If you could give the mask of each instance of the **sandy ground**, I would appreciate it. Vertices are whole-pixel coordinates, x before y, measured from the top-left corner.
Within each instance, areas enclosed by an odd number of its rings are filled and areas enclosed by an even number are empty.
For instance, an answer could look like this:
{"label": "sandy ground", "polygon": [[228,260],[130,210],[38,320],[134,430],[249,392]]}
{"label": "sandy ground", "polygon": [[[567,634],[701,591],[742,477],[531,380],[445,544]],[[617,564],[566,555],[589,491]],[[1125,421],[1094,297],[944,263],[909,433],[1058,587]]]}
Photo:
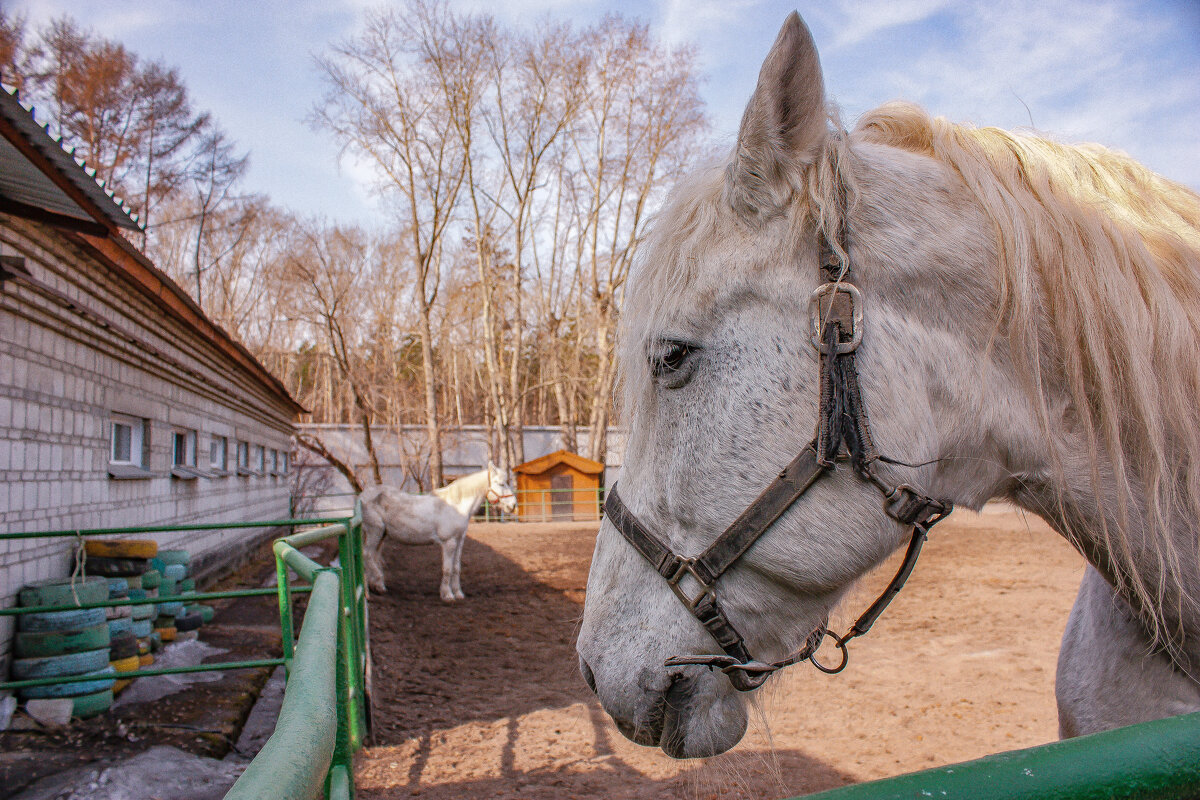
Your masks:
{"label": "sandy ground", "polygon": [[[867,638],[855,642],[848,671],[829,677],[803,665],[791,668],[763,690],[756,719],[743,742],[727,755],[699,761],[677,761],[623,739],[579,677],[573,648],[596,525],[473,525],[463,558],[464,603],[446,606],[438,600],[439,557],[435,548],[391,548],[387,554],[390,593],[372,598],[372,636],[375,668],[376,744],[360,755],[356,781],[362,798],[662,798],[787,797],[1051,741],[1057,737],[1053,682],[1057,646],[1083,569],[1082,559],[1038,520],[1013,513],[957,513],[936,528],[910,583]],[[891,564],[864,582],[847,616],[856,615],[891,575]]]}

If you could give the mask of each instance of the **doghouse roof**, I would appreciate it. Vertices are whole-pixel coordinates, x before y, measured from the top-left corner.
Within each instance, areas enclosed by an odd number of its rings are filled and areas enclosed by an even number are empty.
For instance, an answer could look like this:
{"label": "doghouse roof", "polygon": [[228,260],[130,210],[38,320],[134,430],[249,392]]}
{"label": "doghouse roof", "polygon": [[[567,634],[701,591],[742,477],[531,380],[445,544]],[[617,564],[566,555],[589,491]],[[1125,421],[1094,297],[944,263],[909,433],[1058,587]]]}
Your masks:
{"label": "doghouse roof", "polygon": [[515,467],[514,472],[522,474],[533,475],[540,474],[560,464],[565,464],[582,473],[592,475],[600,475],[604,470],[604,464],[591,460],[565,450],[559,450]]}

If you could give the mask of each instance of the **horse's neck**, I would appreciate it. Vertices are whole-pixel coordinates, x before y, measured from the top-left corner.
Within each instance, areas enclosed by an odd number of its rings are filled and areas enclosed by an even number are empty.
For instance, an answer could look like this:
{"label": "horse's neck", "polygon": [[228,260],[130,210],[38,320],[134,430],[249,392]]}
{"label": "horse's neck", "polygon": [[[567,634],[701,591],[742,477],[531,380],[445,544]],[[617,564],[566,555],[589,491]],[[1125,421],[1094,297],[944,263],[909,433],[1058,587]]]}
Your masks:
{"label": "horse's neck", "polygon": [[478,510],[487,492],[489,484],[489,474],[487,469],[459,478],[444,487],[433,490],[433,494],[439,497],[453,507],[462,515],[469,518]]}

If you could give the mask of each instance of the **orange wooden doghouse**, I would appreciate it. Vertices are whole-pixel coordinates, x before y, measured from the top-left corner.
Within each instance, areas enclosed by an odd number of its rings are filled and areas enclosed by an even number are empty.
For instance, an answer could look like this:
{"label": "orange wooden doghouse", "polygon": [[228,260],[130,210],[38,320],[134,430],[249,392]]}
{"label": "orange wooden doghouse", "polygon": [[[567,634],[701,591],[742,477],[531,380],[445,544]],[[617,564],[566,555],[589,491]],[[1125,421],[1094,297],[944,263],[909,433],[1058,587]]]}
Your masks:
{"label": "orange wooden doghouse", "polygon": [[559,450],[513,468],[517,479],[518,512],[519,520],[529,522],[567,520],[582,521],[600,520],[600,491],[605,465],[564,450]]}

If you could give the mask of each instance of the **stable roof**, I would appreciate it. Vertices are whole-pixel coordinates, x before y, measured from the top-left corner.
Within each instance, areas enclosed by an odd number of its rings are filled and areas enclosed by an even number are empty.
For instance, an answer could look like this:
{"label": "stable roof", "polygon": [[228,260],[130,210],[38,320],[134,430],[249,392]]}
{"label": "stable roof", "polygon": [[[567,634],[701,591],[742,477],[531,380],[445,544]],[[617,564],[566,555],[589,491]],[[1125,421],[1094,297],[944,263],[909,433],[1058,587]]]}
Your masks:
{"label": "stable roof", "polygon": [[603,473],[605,467],[602,463],[586,458],[565,450],[559,450],[515,467],[514,472],[522,474],[534,475],[543,473],[560,464],[565,464],[584,474],[597,475]]}
{"label": "stable roof", "polygon": [[34,117],[32,107],[21,104],[17,91],[0,88],[0,211],[34,219],[89,233],[102,233],[114,227],[130,230],[142,230],[131,208],[96,178],[96,172],[74,156],[73,151],[65,149],[61,139],[50,134],[47,126],[38,125]]}

